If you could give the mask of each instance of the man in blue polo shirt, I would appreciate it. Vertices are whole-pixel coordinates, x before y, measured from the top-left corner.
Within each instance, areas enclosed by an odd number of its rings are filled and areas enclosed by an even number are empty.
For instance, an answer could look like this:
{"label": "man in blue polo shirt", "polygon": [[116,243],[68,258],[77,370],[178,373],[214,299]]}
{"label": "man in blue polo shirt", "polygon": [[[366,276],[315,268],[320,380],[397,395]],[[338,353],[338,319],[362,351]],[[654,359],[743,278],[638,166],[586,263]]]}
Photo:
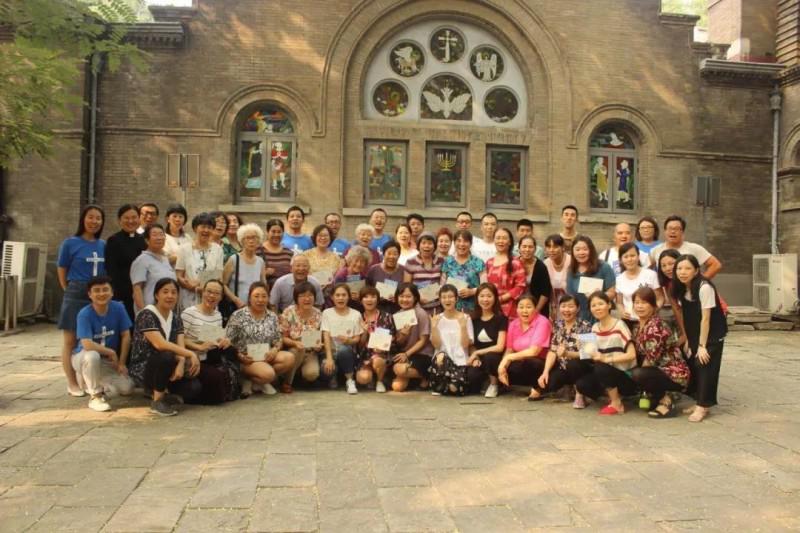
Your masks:
{"label": "man in blue polo shirt", "polygon": [[298,206],[292,206],[287,210],[286,219],[286,228],[281,241],[282,246],[289,249],[296,255],[306,250],[310,249],[314,246],[309,235],[302,233],[302,229],[304,222],[305,214],[302,208]]}
{"label": "man in blue polo shirt", "polygon": [[91,302],[78,313],[76,334],[79,342],[71,358],[72,366],[76,373],[79,386],[90,394],[89,408],[101,412],[112,410],[105,395],[121,394],[126,395],[131,393],[133,386],[127,375],[126,363],[130,348],[131,338],[130,331],[132,324],[123,304],[112,300],[113,294],[110,277],[97,276],[90,279],[87,285],[88,295]]}

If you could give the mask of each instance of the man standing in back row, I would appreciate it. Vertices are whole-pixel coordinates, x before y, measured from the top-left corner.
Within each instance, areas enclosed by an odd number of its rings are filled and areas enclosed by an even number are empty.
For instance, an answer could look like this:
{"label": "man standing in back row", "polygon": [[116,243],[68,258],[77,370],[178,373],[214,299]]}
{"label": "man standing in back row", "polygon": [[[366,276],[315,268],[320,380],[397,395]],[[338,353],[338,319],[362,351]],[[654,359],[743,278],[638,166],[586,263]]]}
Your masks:
{"label": "man standing in back row", "polygon": [[661,253],[666,249],[676,249],[682,254],[689,254],[695,256],[704,269],[703,274],[707,279],[711,279],[722,269],[722,263],[706,249],[701,245],[684,240],[684,235],[686,227],[686,221],[681,216],[675,215],[671,215],[664,221],[665,238],[665,242],[652,249],[650,253],[651,262],[658,267],[658,259]]}

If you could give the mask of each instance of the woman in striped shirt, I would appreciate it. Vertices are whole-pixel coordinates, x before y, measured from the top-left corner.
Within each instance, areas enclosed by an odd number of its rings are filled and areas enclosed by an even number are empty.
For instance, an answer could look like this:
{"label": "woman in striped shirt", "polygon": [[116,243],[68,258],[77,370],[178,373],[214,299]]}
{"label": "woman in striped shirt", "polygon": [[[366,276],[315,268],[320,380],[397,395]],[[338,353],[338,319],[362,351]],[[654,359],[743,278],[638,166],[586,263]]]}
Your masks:
{"label": "woman in striped shirt", "polygon": [[[432,233],[426,232],[420,235],[417,242],[418,255],[408,260],[405,266],[405,282],[414,283],[420,290],[429,284],[441,284],[443,259],[435,255],[436,241]],[[420,302],[421,307],[430,315],[440,310],[438,294],[435,298],[427,300],[423,297]]]}

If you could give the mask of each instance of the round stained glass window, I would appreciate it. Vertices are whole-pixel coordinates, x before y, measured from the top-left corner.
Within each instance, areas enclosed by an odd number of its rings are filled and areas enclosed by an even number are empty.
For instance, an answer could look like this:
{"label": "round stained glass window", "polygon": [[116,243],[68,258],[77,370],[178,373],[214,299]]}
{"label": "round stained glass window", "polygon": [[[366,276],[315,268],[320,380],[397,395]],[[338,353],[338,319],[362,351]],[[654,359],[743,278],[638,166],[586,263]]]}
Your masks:
{"label": "round stained glass window", "polygon": [[395,117],[404,114],[408,106],[409,97],[406,88],[398,82],[388,81],[379,84],[374,90],[372,99],[374,108],[380,113],[387,117]]}
{"label": "round stained glass window", "polygon": [[470,57],[470,68],[474,76],[484,82],[492,82],[498,79],[502,74],[504,70],[504,61],[502,55],[494,48],[487,46],[481,46],[474,50]]}
{"label": "round stained glass window", "polygon": [[408,41],[403,41],[394,46],[390,54],[390,62],[392,70],[398,75],[406,77],[412,77],[419,73],[422,69],[425,63],[425,58],[423,50],[415,43]]}
{"label": "round stained glass window", "polygon": [[452,63],[458,61],[464,54],[466,47],[466,42],[464,36],[459,32],[452,28],[443,28],[436,31],[432,36],[430,42],[430,47],[432,55],[438,60],[444,63]]}
{"label": "round stained glass window", "polygon": [[487,115],[494,121],[500,123],[504,123],[514,119],[518,112],[519,108],[519,104],[515,95],[508,89],[500,87],[491,90],[484,99],[484,109]]}
{"label": "round stained glass window", "polygon": [[472,120],[472,94],[469,86],[462,80],[454,75],[443,74],[435,77],[428,81],[423,88],[421,103],[420,116],[426,119]]}

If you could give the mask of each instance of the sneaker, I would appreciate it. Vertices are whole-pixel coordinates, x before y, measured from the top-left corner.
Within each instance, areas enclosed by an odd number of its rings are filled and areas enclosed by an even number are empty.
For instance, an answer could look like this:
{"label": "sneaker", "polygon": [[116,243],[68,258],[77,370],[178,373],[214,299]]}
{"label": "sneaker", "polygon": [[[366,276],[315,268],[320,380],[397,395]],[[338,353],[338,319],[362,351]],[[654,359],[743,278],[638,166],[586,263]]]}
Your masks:
{"label": "sneaker", "polygon": [[181,396],[169,393],[168,393],[163,396],[163,401],[169,405],[174,406],[180,405],[184,404],[184,400]]}
{"label": "sneaker", "polygon": [[375,391],[378,393],[386,393],[386,388],[385,384],[381,381],[378,381],[375,386]]}
{"label": "sneaker", "polygon": [[104,396],[100,395],[92,398],[91,399],[88,404],[88,407],[93,410],[99,412],[106,412],[111,410],[111,407]]}
{"label": "sneaker", "polygon": [[277,390],[270,384],[267,384],[263,385],[263,393],[267,395],[273,395],[277,394]]}
{"label": "sneaker", "polygon": [[155,401],[155,400],[151,403],[150,412],[156,414],[160,416],[172,416],[177,415],[177,410],[172,406],[161,400]]}
{"label": "sneaker", "polygon": [[243,398],[247,398],[252,395],[253,391],[252,386],[252,381],[247,379],[243,379],[241,385],[241,391],[240,396]]}
{"label": "sneaker", "polygon": [[441,396],[442,394],[441,392],[433,390],[432,392],[431,390],[431,395],[434,396]]}
{"label": "sneaker", "polygon": [[495,398],[497,397],[499,392],[499,388],[497,384],[490,384],[487,388],[485,394],[485,398]]}
{"label": "sneaker", "polygon": [[338,380],[336,376],[335,376],[331,378],[328,384],[329,388],[332,389],[337,389],[338,387]]}
{"label": "sneaker", "polygon": [[86,393],[83,389],[79,387],[75,389],[71,388],[68,384],[67,391],[70,396],[77,397],[82,397],[86,395]]}
{"label": "sneaker", "polygon": [[586,402],[584,397],[580,394],[576,394],[575,400],[574,400],[573,404],[573,408],[576,409],[582,409],[586,408]]}
{"label": "sneaker", "polygon": [[346,384],[346,389],[348,394],[357,394],[356,382],[352,379],[347,379]]}

